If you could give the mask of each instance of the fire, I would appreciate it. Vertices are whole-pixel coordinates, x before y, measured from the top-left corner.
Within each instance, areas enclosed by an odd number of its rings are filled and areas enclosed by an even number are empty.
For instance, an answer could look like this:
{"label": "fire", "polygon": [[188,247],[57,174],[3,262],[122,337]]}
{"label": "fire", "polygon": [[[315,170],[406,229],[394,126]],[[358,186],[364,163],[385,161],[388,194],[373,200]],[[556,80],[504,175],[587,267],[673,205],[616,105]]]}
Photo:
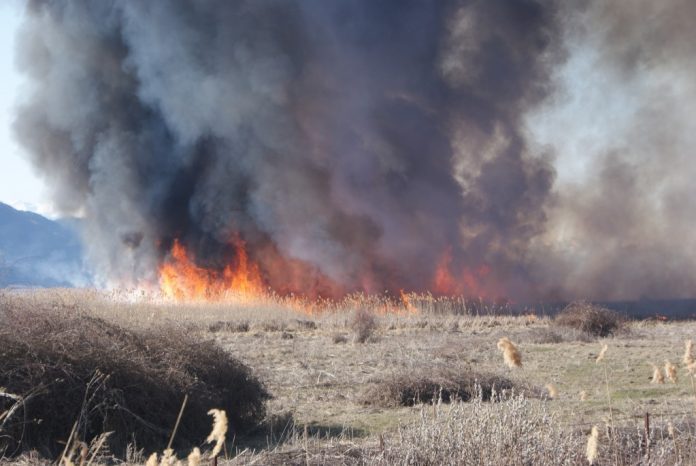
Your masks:
{"label": "fire", "polygon": [[491,284],[485,282],[491,271],[489,265],[483,264],[475,268],[464,268],[457,273],[452,271],[453,267],[452,262],[452,252],[451,248],[447,248],[442,255],[437,265],[433,280],[433,289],[437,294],[451,296],[455,295],[471,297],[486,297],[490,298],[492,294]]}
{"label": "fire", "polygon": [[175,240],[168,258],[159,268],[160,288],[163,295],[169,298],[184,301],[211,301],[220,300],[231,296],[244,297],[260,296],[263,292],[264,286],[258,266],[249,260],[244,243],[241,239],[235,238],[231,242],[235,249],[236,259],[233,264],[229,264],[221,271],[207,269],[196,265],[194,258],[179,241]]}
{"label": "fire", "polygon": [[[223,268],[208,268],[198,264],[193,253],[177,239],[159,268],[159,287],[162,295],[171,300],[205,302],[271,299],[304,313],[315,314],[320,309],[328,309],[351,304],[351,293],[361,296],[358,304],[362,305],[367,298],[361,294],[365,291],[342,290],[340,286],[325,277],[309,265],[297,260],[285,258],[274,249],[255,250],[253,259],[248,255],[245,242],[236,236],[228,243],[234,250],[233,259]],[[436,267],[430,285],[436,297],[490,298],[497,288],[494,281],[489,280],[490,267],[483,265],[473,268],[454,266],[451,249],[446,249]],[[403,289],[398,289],[398,294],[387,293],[372,303],[374,309],[387,314],[418,314],[421,306],[432,307],[434,301],[431,294],[422,295]]]}

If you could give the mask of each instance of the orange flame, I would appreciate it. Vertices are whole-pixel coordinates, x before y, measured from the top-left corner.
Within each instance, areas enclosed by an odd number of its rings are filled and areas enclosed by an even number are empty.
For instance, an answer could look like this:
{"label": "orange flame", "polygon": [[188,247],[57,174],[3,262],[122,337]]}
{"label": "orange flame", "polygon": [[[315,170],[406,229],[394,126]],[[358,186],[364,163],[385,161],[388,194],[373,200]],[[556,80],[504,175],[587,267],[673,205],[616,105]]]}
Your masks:
{"label": "orange flame", "polygon": [[258,266],[249,260],[244,243],[241,239],[236,238],[231,241],[236,251],[236,260],[234,264],[227,265],[222,272],[208,269],[196,265],[194,259],[186,249],[179,241],[175,240],[168,259],[159,268],[160,290],[164,296],[181,301],[209,301],[220,300],[230,296],[247,297],[257,296],[263,293],[264,287]]}
{"label": "orange flame", "polygon": [[490,297],[493,290],[490,289],[490,283],[484,284],[491,271],[490,267],[485,264],[481,265],[475,269],[463,268],[458,274],[452,273],[452,252],[451,248],[447,248],[442,255],[437,265],[433,280],[433,288],[436,293],[443,295],[458,295],[470,297]]}

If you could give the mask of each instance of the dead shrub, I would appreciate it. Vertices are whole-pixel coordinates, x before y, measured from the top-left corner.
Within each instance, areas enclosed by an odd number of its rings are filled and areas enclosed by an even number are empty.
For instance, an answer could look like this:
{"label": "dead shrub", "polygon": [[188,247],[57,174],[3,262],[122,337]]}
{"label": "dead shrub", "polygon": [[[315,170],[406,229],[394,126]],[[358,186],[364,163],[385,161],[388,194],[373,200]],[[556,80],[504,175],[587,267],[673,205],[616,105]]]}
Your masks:
{"label": "dead shrub", "polygon": [[589,303],[583,302],[576,302],[568,305],[556,316],[553,321],[555,325],[562,327],[566,327],[575,329],[596,337],[603,337],[612,336],[625,329],[627,319],[618,312]]}
{"label": "dead shrub", "polygon": [[374,389],[368,391],[365,397],[365,404],[374,404],[387,407],[402,406],[411,406],[421,403],[431,403],[439,401],[446,403],[457,401],[468,401],[473,398],[479,396],[485,401],[490,401],[495,393],[501,394],[519,388],[513,381],[498,375],[474,372],[468,369],[462,371],[434,370],[418,373],[414,371],[402,374],[396,374],[384,380],[380,381]]}
{"label": "dead shrub", "polygon": [[361,307],[356,310],[353,315],[351,320],[350,325],[354,333],[354,341],[360,343],[364,343],[374,338],[373,335],[377,327],[378,322],[374,312],[364,307]]}
{"label": "dead shrub", "polygon": [[[48,305],[38,308],[3,302],[0,311],[0,386],[23,398],[22,406],[0,423],[0,456],[16,454],[33,449],[48,457],[55,457],[64,447],[58,442],[67,440],[74,423],[78,439],[88,442],[103,432],[113,431],[108,440],[110,451],[122,456],[129,442],[151,449],[160,449],[166,444],[185,394],[190,397],[177,432],[176,444],[188,447],[205,439],[211,425],[207,412],[213,408],[224,409],[230,416],[230,430],[245,432],[257,425],[264,418],[266,401],[270,396],[264,386],[243,363],[233,358],[214,342],[194,340],[192,335],[170,328],[133,331],[77,311]],[[10,408],[15,400],[0,396],[0,414]]]}

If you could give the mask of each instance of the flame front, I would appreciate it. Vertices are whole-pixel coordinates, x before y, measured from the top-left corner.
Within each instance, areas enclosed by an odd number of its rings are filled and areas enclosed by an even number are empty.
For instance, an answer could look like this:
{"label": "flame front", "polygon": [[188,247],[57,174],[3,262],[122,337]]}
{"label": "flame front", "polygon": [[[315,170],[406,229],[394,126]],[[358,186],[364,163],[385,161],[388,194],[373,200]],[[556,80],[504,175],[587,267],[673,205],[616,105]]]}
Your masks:
{"label": "flame front", "polygon": [[196,265],[195,260],[179,241],[175,240],[168,258],[159,268],[160,290],[164,296],[180,301],[212,301],[224,299],[232,296],[237,297],[254,297],[263,294],[264,286],[258,266],[249,260],[243,240],[235,239],[230,243],[235,247],[236,257],[235,262],[226,266],[221,272],[216,270],[208,269]]}

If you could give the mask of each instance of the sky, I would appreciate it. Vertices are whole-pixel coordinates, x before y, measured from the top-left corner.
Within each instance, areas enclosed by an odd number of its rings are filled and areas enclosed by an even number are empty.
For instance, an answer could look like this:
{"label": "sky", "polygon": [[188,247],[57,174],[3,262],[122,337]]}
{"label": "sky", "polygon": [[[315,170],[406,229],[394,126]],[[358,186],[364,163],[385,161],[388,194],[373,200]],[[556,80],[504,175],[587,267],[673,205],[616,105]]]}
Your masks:
{"label": "sky", "polygon": [[16,31],[21,21],[23,13],[20,1],[10,0],[3,0],[0,4],[0,202],[9,204],[18,209],[35,211],[50,216],[52,212],[51,205],[42,182],[36,175],[28,162],[22,148],[17,144],[12,135],[12,125],[14,118],[14,106],[21,100],[22,92],[22,80],[14,65],[14,47]]}

